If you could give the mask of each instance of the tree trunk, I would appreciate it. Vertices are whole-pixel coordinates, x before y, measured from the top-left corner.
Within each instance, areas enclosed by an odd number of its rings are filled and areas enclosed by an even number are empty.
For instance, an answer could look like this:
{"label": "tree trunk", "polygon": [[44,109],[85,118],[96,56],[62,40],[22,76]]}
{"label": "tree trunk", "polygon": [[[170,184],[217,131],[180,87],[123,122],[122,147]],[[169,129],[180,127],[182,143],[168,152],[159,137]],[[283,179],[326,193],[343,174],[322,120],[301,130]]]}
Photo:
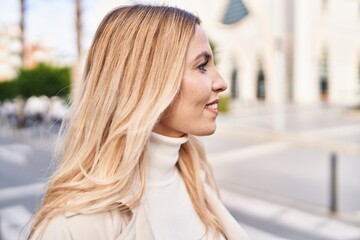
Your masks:
{"label": "tree trunk", "polygon": [[77,54],[77,58],[73,67],[72,72],[72,94],[73,98],[76,98],[80,89],[79,85],[80,83],[80,70],[81,62],[82,42],[82,24],[81,17],[82,13],[81,8],[81,0],[76,0],[76,34]]}
{"label": "tree trunk", "polygon": [[77,44],[77,55],[78,59],[80,58],[82,49],[82,30],[81,13],[81,0],[76,0],[76,34],[77,40],[76,38]]}
{"label": "tree trunk", "polygon": [[20,34],[21,50],[20,54],[21,60],[21,64],[23,68],[25,65],[25,0],[20,0]]}

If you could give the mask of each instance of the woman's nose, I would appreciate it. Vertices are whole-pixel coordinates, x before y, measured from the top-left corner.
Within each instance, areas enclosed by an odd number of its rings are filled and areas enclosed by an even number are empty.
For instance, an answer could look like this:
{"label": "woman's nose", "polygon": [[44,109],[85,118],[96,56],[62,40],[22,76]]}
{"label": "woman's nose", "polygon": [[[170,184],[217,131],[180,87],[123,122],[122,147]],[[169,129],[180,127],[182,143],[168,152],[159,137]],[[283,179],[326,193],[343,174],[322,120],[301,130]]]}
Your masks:
{"label": "woman's nose", "polygon": [[228,86],[226,82],[221,75],[216,69],[215,71],[216,72],[215,74],[213,82],[213,91],[218,92],[222,92],[226,90]]}

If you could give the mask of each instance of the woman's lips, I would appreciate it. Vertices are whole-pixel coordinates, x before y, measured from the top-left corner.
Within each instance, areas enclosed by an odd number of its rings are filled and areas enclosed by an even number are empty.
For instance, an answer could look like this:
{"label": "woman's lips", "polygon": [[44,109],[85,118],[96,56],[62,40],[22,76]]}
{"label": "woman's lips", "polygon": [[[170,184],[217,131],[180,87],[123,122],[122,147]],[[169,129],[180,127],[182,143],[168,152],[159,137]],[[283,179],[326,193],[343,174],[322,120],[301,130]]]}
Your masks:
{"label": "woman's lips", "polygon": [[215,100],[205,105],[205,109],[206,109],[216,114],[217,116],[218,112],[218,107],[219,99],[215,99]]}
{"label": "woman's lips", "polygon": [[216,108],[206,107],[206,110],[208,110],[212,112],[217,115],[218,113],[218,109]]}

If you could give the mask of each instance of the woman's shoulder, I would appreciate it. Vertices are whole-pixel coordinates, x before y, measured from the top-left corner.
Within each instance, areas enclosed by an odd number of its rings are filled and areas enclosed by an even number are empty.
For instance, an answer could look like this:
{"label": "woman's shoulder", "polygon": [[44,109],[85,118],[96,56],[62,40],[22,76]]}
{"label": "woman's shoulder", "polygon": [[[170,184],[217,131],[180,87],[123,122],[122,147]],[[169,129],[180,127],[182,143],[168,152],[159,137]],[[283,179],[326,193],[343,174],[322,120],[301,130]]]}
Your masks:
{"label": "woman's shoulder", "polygon": [[40,239],[67,240],[85,239],[89,240],[96,239],[114,239],[122,233],[132,218],[129,214],[125,214],[118,211],[113,210],[107,212],[88,214],[80,214],[68,212],[56,216],[39,228],[31,239]]}

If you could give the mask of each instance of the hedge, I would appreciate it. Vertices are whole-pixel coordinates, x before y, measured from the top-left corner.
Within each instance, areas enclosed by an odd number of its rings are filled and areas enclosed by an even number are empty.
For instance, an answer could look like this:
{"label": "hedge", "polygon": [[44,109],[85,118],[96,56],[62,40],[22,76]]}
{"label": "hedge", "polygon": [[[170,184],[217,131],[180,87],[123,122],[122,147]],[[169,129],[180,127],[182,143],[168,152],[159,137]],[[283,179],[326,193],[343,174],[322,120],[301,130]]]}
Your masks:
{"label": "hedge", "polygon": [[45,64],[39,64],[36,68],[32,69],[20,69],[17,76],[14,80],[0,83],[0,100],[11,99],[17,96],[20,96],[24,98],[27,98],[31,96],[36,96],[45,95],[50,97],[53,96],[67,97],[70,91],[71,77],[71,73],[70,68],[66,67],[57,67]]}

